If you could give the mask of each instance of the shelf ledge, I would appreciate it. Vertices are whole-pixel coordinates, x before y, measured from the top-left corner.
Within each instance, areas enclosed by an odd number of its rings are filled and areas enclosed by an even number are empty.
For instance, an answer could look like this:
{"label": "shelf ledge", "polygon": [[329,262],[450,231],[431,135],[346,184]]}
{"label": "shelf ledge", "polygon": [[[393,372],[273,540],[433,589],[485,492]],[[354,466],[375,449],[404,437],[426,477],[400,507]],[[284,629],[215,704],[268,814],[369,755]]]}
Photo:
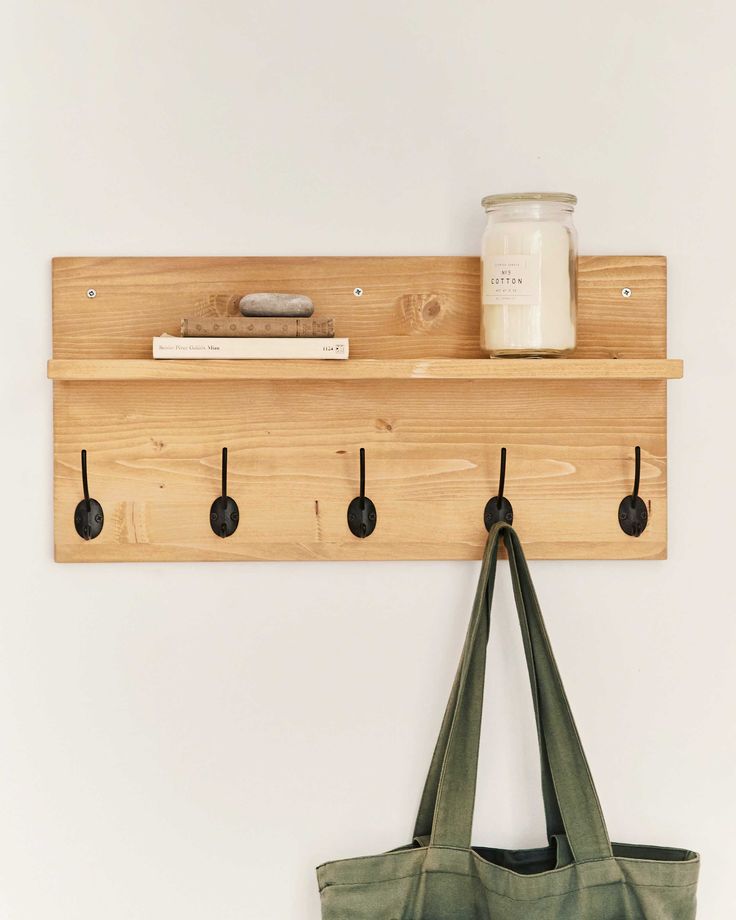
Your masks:
{"label": "shelf ledge", "polygon": [[461,359],[448,358],[410,359],[353,359],[343,361],[255,360],[51,359],[48,363],[48,377],[53,380],[80,381],[126,381],[149,380],[175,381],[250,380],[352,380],[413,379],[456,380],[534,379],[677,379],[683,377],[683,362],[679,359]]}

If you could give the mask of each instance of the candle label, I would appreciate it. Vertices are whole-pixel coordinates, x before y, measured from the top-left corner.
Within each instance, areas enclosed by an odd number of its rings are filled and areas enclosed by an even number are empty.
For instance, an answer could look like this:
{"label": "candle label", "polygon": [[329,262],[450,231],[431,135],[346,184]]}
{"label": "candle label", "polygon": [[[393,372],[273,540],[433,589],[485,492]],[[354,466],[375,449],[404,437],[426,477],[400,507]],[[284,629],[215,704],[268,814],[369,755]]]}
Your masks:
{"label": "candle label", "polygon": [[484,260],[483,283],[483,302],[489,304],[533,305],[540,302],[540,259],[538,255],[508,255],[498,256],[494,255]]}

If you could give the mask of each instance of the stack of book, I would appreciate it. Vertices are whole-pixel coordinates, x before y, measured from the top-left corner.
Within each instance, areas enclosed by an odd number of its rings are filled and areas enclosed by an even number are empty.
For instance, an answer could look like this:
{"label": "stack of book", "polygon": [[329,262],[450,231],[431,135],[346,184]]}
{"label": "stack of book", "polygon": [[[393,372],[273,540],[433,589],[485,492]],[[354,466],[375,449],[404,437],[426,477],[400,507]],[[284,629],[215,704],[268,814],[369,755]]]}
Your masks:
{"label": "stack of book", "polygon": [[348,359],[349,339],[335,337],[334,318],[314,316],[312,300],[302,295],[264,294],[250,294],[239,300],[240,315],[185,317],[181,319],[181,337],[165,334],[153,338],[153,357],[167,359]]}

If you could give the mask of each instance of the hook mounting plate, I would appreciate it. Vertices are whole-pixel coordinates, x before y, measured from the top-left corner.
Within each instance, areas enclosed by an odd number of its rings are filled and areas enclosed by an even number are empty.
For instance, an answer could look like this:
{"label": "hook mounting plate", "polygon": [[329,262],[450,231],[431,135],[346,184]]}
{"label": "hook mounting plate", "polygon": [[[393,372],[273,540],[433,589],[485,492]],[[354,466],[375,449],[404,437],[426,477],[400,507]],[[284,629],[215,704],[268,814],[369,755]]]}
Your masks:
{"label": "hook mounting plate", "polygon": [[77,534],[84,540],[92,540],[99,536],[104,526],[104,513],[102,507],[98,501],[93,498],[89,498],[89,507],[86,499],[82,499],[76,507],[74,515],[74,523]]}
{"label": "hook mounting plate", "polygon": [[498,522],[513,524],[513,509],[509,500],[505,496],[499,502],[497,496],[490,499],[487,503],[484,510],[484,522],[486,530],[490,531],[491,527]]}
{"label": "hook mounting plate", "polygon": [[624,498],[621,502],[619,506],[618,520],[621,528],[628,536],[637,537],[641,536],[647,525],[648,521],[648,512],[647,507],[644,501],[641,497],[631,495]]}
{"label": "hook mounting plate", "polygon": [[239,510],[237,504],[234,499],[229,496],[224,497],[220,496],[211,504],[210,515],[210,522],[213,532],[218,536],[224,538],[231,536],[237,529],[239,521]]}
{"label": "hook mounting plate", "polygon": [[353,535],[359,538],[364,538],[370,536],[375,529],[377,521],[377,513],[375,505],[370,498],[357,496],[350,503],[348,507],[347,516],[348,527]]}

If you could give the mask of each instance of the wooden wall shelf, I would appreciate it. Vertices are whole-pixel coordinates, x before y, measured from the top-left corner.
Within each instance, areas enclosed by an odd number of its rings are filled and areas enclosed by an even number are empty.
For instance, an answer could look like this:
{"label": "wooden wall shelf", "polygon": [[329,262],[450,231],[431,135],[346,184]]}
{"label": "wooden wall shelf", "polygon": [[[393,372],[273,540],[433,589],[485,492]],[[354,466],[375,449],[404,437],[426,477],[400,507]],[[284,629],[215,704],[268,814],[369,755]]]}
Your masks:
{"label": "wooden wall shelf", "polygon": [[675,359],[508,359],[351,359],[342,361],[228,360],[79,359],[61,359],[48,361],[48,377],[54,380],[152,380],[212,381],[217,380],[329,380],[334,381],[393,380],[544,380],[677,379],[683,376],[683,361]]}
{"label": "wooden wall shelf", "polygon": [[[682,362],[666,354],[666,260],[661,257],[598,256],[579,259],[578,348],[569,360],[488,360],[479,350],[479,259],[468,257],[349,258],[61,258],[53,262],[53,356],[47,368],[54,387],[55,554],[58,561],[469,559],[480,558],[486,535],[482,519],[485,502],[496,493],[500,447],[508,448],[506,493],[514,505],[515,524],[531,557],[562,559],[661,559],[667,555],[667,380],[683,376]],[[177,332],[181,316],[230,313],[242,293],[271,289],[311,295],[321,314],[335,316],[337,335],[350,337],[351,359],[341,362],[152,360],[151,336]],[[649,505],[650,524],[638,540],[624,535],[617,523],[618,502],[632,489],[635,445],[642,448],[641,495]],[[74,530],[73,511],[81,497],[80,450],[87,449],[91,492],[105,510],[105,525],[98,539],[85,543]],[[378,509],[378,527],[368,539],[356,539],[346,525],[347,506],[358,490],[358,448],[367,452],[367,492]],[[225,541],[211,533],[208,509],[220,490],[221,447],[229,450],[229,492],[240,505],[239,529]]]}

